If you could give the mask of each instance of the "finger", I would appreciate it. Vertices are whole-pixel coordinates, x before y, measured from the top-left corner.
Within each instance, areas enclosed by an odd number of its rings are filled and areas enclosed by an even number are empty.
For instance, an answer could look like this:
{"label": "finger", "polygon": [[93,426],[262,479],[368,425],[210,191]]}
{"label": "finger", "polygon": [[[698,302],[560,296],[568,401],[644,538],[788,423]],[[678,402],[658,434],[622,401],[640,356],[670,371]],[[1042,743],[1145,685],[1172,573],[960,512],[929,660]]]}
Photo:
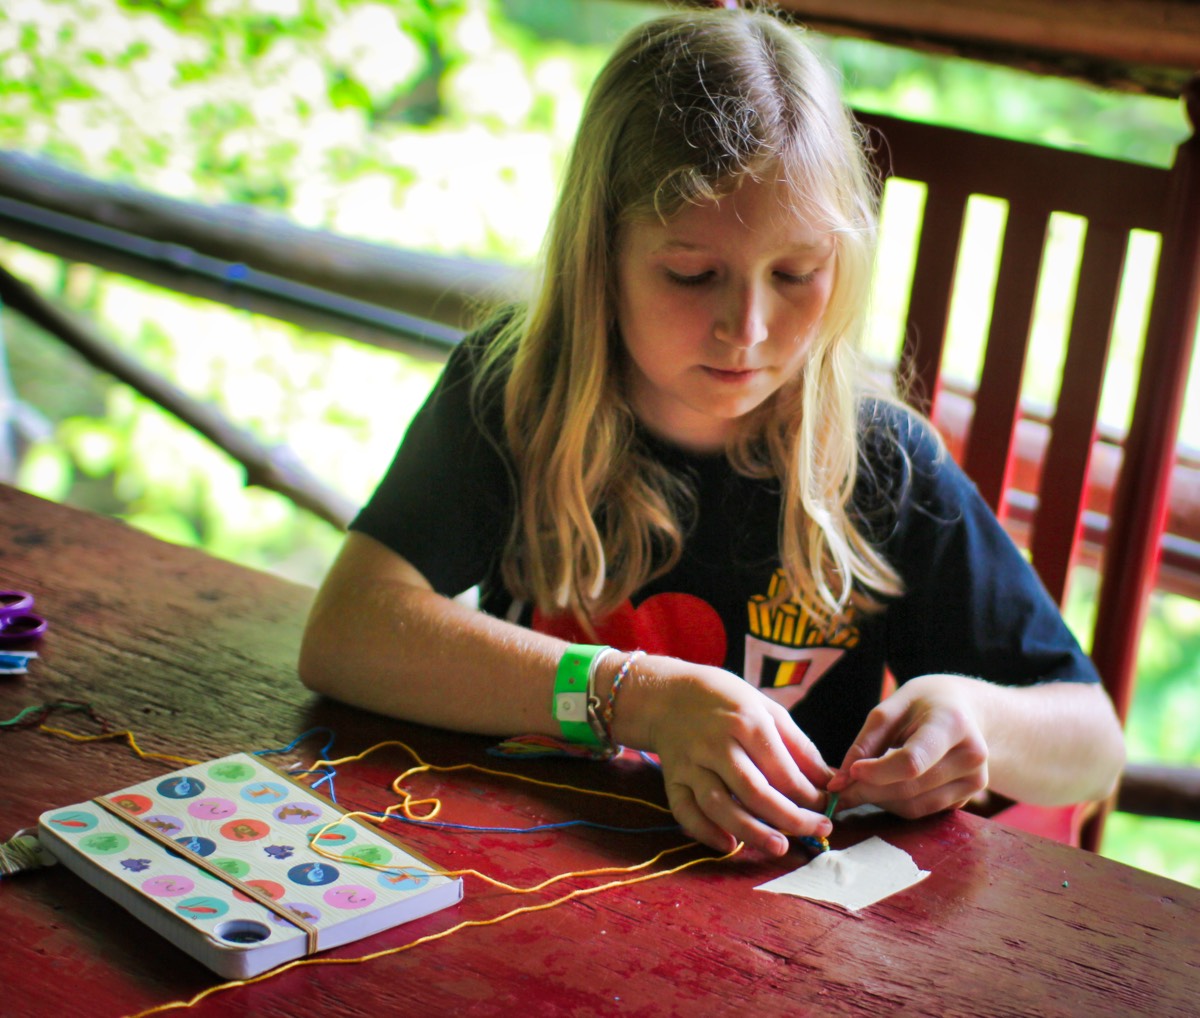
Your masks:
{"label": "finger", "polygon": [[876,785],[918,781],[953,753],[960,773],[985,764],[987,757],[986,745],[981,737],[968,729],[957,719],[948,715],[941,715],[917,728],[906,741],[873,759],[862,759],[854,763],[850,772],[853,779]]}
{"label": "finger", "polygon": [[[755,824],[762,822],[785,834],[826,836],[831,825],[821,813],[800,806],[770,783],[762,772],[739,745],[731,751],[729,767],[721,774],[725,786],[737,801],[738,813],[745,813],[745,817],[738,815],[733,818],[737,822],[747,818]],[[727,827],[737,836],[749,841],[753,837]],[[821,795],[810,787],[811,801],[816,802]],[[721,818],[714,816],[710,811],[709,816],[721,823]]]}
{"label": "finger", "polygon": [[914,798],[877,801],[876,805],[906,819],[915,819],[945,810],[963,808],[979,790],[978,783],[972,779],[964,779],[940,786]]}
{"label": "finger", "polygon": [[824,759],[816,745],[796,723],[789,713],[773,701],[769,701],[773,708],[778,708],[776,715],[776,729],[789,758],[794,762],[807,783],[808,789],[815,790],[825,788],[834,772]]}
{"label": "finger", "polygon": [[832,775],[832,771],[824,762],[817,748],[784,711],[782,717],[774,717],[775,723],[742,735],[739,742],[749,759],[751,766],[762,773],[769,784],[789,799],[812,806],[821,801],[821,791]]}
{"label": "finger", "polygon": [[[913,779],[889,783],[857,782],[847,794],[860,802],[871,802],[891,809],[896,803],[922,801],[950,786],[970,788],[969,796],[987,787],[988,775],[986,754],[981,754],[975,746],[966,742],[950,752],[935,766]],[[925,812],[958,804],[956,800],[948,799],[938,805],[925,808]]]}
{"label": "finger", "polygon": [[827,790],[842,792],[855,780],[853,770],[858,761],[876,758],[884,752],[901,737],[897,731],[906,714],[901,698],[895,695],[877,706],[869,713],[862,728],[844,757],[841,764],[827,785]]}
{"label": "finger", "polygon": [[[701,770],[680,796],[680,804],[691,825],[685,828],[704,843],[723,851],[730,851],[738,840],[773,857],[787,853],[789,845],[785,835],[756,816],[734,795],[724,781],[713,772]],[[695,815],[690,812],[689,806],[695,806]]]}
{"label": "finger", "polygon": [[687,836],[723,854],[730,852],[736,845],[736,839],[730,834],[705,816],[690,788],[685,785],[672,783],[666,786],[668,803],[674,816]]}

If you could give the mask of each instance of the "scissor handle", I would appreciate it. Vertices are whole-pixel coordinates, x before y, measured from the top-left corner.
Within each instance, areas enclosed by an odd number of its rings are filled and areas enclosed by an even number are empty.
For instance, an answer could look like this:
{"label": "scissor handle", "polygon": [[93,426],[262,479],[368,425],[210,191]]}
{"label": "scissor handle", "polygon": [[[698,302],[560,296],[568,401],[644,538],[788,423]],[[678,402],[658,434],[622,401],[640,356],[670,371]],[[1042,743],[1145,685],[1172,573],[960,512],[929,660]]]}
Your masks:
{"label": "scissor handle", "polygon": [[0,620],[14,615],[28,613],[34,606],[34,596],[28,592],[16,590],[0,590]]}
{"label": "scissor handle", "polygon": [[20,643],[40,637],[48,630],[48,622],[42,617],[33,613],[25,613],[16,615],[8,615],[0,619],[0,647]]}

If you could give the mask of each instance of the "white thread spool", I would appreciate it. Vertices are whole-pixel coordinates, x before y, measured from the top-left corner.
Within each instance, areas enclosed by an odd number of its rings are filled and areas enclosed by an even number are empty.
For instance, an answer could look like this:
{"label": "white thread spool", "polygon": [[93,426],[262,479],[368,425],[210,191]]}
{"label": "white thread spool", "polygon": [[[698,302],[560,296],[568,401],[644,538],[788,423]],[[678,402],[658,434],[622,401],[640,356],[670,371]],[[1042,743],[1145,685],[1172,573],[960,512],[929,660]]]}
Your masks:
{"label": "white thread spool", "polygon": [[24,871],[54,865],[57,861],[50,853],[45,850],[36,836],[36,832],[30,829],[21,829],[8,841],[0,844],[0,879],[4,879]]}

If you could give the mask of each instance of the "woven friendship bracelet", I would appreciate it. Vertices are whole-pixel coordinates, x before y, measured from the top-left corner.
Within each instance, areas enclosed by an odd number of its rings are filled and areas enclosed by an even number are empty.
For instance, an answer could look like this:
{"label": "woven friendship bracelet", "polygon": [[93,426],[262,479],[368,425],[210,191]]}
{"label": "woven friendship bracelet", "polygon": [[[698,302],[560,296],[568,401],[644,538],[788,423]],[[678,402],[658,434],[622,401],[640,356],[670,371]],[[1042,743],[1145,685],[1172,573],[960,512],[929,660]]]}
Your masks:
{"label": "woven friendship bracelet", "polygon": [[640,657],[644,656],[645,652],[639,649],[631,652],[621,666],[611,686],[601,718],[608,741],[615,746],[615,741],[612,735],[612,726],[615,715],[615,706],[617,695],[622,684],[629,673],[634,662]]}

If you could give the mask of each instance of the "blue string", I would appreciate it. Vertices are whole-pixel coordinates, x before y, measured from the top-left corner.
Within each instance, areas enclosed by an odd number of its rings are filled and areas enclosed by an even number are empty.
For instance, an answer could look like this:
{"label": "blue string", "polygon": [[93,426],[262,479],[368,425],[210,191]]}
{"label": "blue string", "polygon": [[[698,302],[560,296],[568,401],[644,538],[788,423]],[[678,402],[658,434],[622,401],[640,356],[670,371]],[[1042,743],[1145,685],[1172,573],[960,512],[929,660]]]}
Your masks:
{"label": "blue string", "polygon": [[585,827],[609,832],[637,834],[666,833],[677,833],[680,829],[678,824],[638,828],[622,827],[585,820],[575,820],[535,825],[528,827],[500,827],[480,826],[410,818],[399,814],[388,814],[384,812],[361,811],[366,814],[385,820],[389,819],[418,826],[486,833],[502,833],[523,834],[565,829],[572,827]]}
{"label": "blue string", "polygon": [[[364,814],[386,820],[390,819],[418,826],[434,827],[439,829],[491,833],[523,834],[582,827],[615,833],[646,834],[679,832],[680,826],[676,824],[638,828],[622,827],[585,820],[575,820],[535,825],[523,828],[479,826],[440,821],[414,819],[401,815],[363,810]],[[328,727],[314,727],[298,736],[283,747],[254,751],[256,756],[276,755],[289,752],[306,739],[317,733],[328,733],[329,738],[320,752],[319,759],[327,759],[330,755],[337,735]],[[309,787],[315,790],[327,784],[330,801],[337,802],[334,780],[337,770],[327,765],[293,772],[294,776],[317,774],[322,776]],[[651,766],[660,767],[657,761],[644,751],[640,751],[641,758]]]}
{"label": "blue string", "polygon": [[298,736],[285,746],[277,748],[256,751],[253,755],[277,755],[292,751],[300,743],[312,735],[323,732],[329,734],[329,738],[325,745],[320,752],[320,759],[328,758],[336,739],[336,734],[327,727],[314,727]]}
{"label": "blue string", "polygon": [[[256,751],[253,755],[260,756],[277,755],[289,752],[304,740],[317,733],[328,733],[329,737],[319,754],[318,759],[329,759],[337,735],[328,727],[321,726],[309,729],[284,746],[277,748]],[[336,777],[336,770],[328,765],[294,772],[294,776],[313,774],[323,775],[309,787],[315,790],[323,784],[328,784],[328,794],[331,801],[337,804],[336,791],[332,780]]]}

